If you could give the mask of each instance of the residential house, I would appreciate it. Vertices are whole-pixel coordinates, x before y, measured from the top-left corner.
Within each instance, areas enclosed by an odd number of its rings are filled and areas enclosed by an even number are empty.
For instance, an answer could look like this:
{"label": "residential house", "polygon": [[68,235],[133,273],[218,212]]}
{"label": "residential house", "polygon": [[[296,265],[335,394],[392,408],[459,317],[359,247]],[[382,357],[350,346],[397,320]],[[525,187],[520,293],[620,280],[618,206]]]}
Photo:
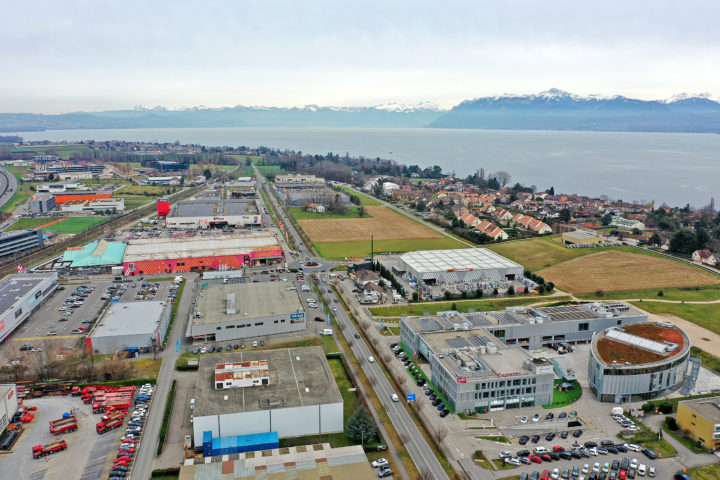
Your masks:
{"label": "residential house", "polygon": [[491,213],[498,221],[503,221],[507,222],[513,219],[513,215],[510,212],[503,208],[500,208]]}
{"label": "residential house", "polygon": [[630,230],[637,229],[642,231],[645,230],[645,224],[637,220],[632,220],[617,216],[613,216],[611,221],[610,226],[625,230]]}
{"label": "residential house", "polygon": [[480,232],[484,233],[489,236],[495,240],[504,240],[510,237],[501,228],[494,224],[484,219],[480,224],[476,226],[476,230]]}
{"label": "residential house", "polygon": [[522,227],[533,231],[539,234],[545,234],[552,233],[552,228],[544,222],[541,221],[531,216],[525,215],[518,213],[513,218],[513,222],[517,225]]}
{"label": "residential house", "polygon": [[704,264],[714,266],[718,264],[718,260],[717,256],[707,249],[697,250],[693,252],[692,256],[692,260],[695,262]]}
{"label": "residential house", "polygon": [[357,286],[364,288],[367,284],[371,283],[379,286],[380,279],[379,275],[375,272],[371,270],[360,270],[355,273],[355,282]]}
{"label": "residential house", "polygon": [[325,212],[325,208],[324,206],[317,203],[307,202],[304,207],[305,211],[315,213],[323,213]]}
{"label": "residential house", "polygon": [[359,302],[365,304],[370,303],[374,304],[379,303],[383,300],[384,296],[384,289],[377,284],[369,282],[362,287],[362,296]]}

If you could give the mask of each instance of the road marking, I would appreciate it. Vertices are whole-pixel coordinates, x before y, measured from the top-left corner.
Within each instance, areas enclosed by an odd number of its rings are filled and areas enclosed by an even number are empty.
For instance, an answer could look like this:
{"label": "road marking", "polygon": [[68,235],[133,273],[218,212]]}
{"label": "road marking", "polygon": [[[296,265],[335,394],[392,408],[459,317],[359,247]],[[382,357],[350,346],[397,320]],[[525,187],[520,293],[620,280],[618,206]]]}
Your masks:
{"label": "road marking", "polygon": [[85,336],[77,333],[77,335],[63,335],[47,336],[31,337],[13,338],[10,340],[14,342],[27,341],[50,340],[57,339],[65,339],[80,338]]}

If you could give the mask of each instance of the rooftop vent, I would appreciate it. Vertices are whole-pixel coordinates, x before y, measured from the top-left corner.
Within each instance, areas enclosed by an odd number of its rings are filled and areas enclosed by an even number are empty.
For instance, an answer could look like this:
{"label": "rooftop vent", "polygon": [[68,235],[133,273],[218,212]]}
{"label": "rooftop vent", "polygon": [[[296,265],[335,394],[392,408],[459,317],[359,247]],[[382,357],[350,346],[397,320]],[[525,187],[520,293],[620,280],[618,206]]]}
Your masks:
{"label": "rooftop vent", "polygon": [[227,315],[232,315],[236,313],[235,300],[235,294],[233,293],[228,293],[226,299],[226,311]]}

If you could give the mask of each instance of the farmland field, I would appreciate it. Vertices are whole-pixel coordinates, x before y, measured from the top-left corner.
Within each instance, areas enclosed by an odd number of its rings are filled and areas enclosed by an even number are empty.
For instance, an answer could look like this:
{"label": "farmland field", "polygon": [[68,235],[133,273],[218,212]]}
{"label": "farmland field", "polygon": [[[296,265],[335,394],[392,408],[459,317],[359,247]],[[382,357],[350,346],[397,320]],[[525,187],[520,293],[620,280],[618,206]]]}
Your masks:
{"label": "farmland field", "polygon": [[[360,218],[358,212],[359,207],[352,206],[347,208],[347,211],[343,214],[332,213],[328,211],[321,213],[308,212],[302,207],[290,207],[286,210],[297,220],[310,220],[338,218]],[[366,212],[363,218],[368,218],[371,216]]]}
{"label": "farmland field", "polygon": [[340,219],[320,220],[299,220],[298,222],[310,239],[314,242],[348,242],[360,240],[368,240],[372,234],[376,240],[427,239],[434,239],[447,238],[439,233],[423,225],[384,207],[366,207],[371,218]]}
{"label": "farmland field", "polygon": [[576,249],[597,252],[561,262],[537,272],[547,280],[553,281],[559,289],[575,293],[584,293],[600,291],[618,291],[640,289],[660,289],[668,287],[684,287],[700,285],[713,285],[720,284],[720,277],[692,266],[657,256],[610,249],[606,249],[598,252],[594,249]]}
{"label": "farmland field", "polygon": [[[440,238],[410,239],[374,240],[375,254],[382,253],[403,253],[409,251],[466,248],[466,246],[448,237]],[[370,238],[369,234],[365,240],[338,242],[313,242],[318,254],[324,258],[341,260],[347,257],[364,257],[370,255]]]}
{"label": "farmland field", "polygon": [[93,217],[64,217],[45,217],[21,218],[7,230],[34,229],[52,222],[57,222],[42,229],[46,233],[51,233],[74,234],[79,233],[93,226],[106,221],[108,217],[95,216]]}
{"label": "farmland field", "polygon": [[383,204],[375,199],[371,197],[364,194],[359,193],[345,186],[337,185],[337,188],[349,195],[353,195],[357,196],[360,200],[361,205],[366,206],[379,206]]}
{"label": "farmland field", "polygon": [[[660,315],[671,315],[688,321],[705,328],[720,335],[720,318],[717,313],[720,308],[719,304],[706,304],[672,303],[645,301],[643,302],[630,302],[635,306],[650,313]],[[710,353],[716,353],[713,349]]]}
{"label": "farmland field", "polygon": [[509,241],[486,247],[522,265],[526,268],[535,271],[542,269],[573,258],[595,253],[602,250],[598,248],[565,248],[561,242],[560,236],[546,236],[523,240]]}

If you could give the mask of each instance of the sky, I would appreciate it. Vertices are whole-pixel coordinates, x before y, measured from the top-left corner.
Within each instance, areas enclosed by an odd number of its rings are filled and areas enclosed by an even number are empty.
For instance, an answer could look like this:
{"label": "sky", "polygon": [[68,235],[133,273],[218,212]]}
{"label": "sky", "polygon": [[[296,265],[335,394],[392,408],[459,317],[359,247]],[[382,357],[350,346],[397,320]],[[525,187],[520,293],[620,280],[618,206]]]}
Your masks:
{"label": "sky", "polygon": [[662,99],[682,92],[707,93],[720,98],[720,29],[720,2],[688,0],[557,1],[521,0],[428,1],[420,0],[315,1],[311,0],[145,1],[0,0],[0,15],[4,18],[0,41],[0,112],[52,113],[128,109],[141,105],[170,107],[255,105],[284,107],[310,105],[350,106],[429,102],[448,109],[466,99],[509,93],[534,93],[554,87],[579,94],[621,95],[646,99]]}

